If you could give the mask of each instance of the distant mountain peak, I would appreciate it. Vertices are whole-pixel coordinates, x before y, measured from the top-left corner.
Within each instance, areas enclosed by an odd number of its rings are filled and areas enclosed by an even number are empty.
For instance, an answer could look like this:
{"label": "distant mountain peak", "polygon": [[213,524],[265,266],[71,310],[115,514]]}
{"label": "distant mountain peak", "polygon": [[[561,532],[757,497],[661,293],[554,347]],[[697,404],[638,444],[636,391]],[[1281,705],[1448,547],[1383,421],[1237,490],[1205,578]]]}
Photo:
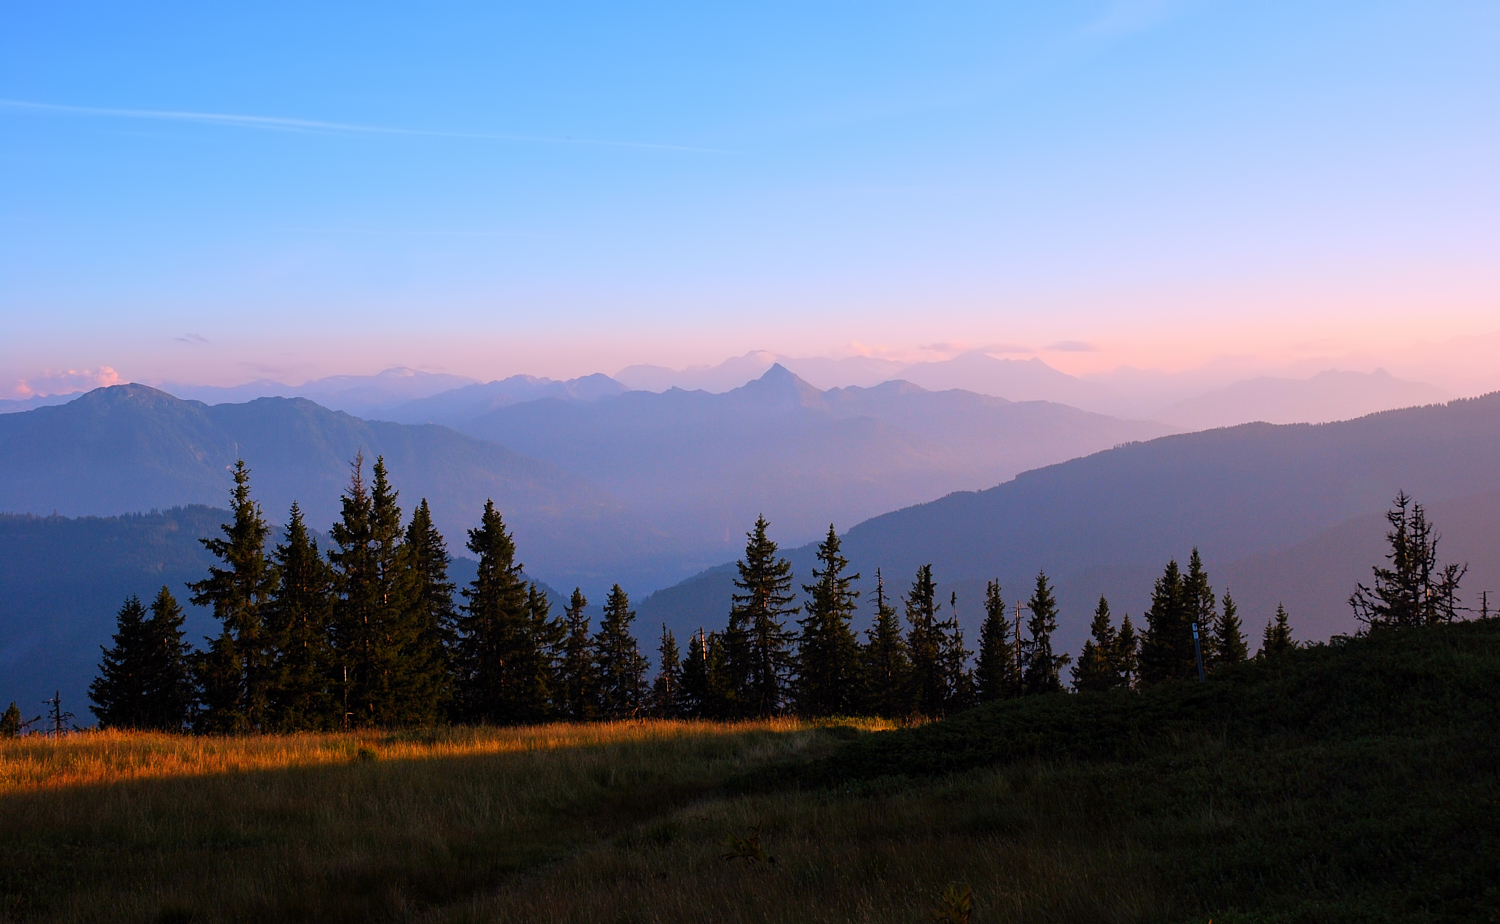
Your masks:
{"label": "distant mountain peak", "polygon": [[778,361],[759,377],[730,393],[764,400],[768,399],[785,404],[793,404],[804,407],[827,407],[827,402],[824,393],[789,370]]}

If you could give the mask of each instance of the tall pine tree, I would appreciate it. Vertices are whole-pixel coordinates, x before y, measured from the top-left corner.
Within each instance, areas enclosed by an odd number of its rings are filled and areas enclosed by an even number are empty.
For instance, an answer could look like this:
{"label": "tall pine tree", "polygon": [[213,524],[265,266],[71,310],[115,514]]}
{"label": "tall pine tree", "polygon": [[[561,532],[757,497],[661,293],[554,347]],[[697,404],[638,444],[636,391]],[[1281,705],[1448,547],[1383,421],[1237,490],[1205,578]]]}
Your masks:
{"label": "tall pine tree", "polygon": [[1101,596],[1090,626],[1090,639],[1085,642],[1073,671],[1073,684],[1076,691],[1083,692],[1100,692],[1123,686],[1124,679],[1117,661],[1119,650],[1119,636],[1112,624],[1109,605],[1106,598]]}
{"label": "tall pine tree", "polygon": [[400,575],[404,585],[399,591],[401,610],[397,613],[398,631],[392,633],[400,654],[397,707],[399,720],[407,724],[433,724],[452,697],[450,666],[448,660],[456,625],[454,594],[456,589],[448,574],[451,559],[443,536],[434,525],[428,501],[423,498],[414,512],[405,533],[401,548]]}
{"label": "tall pine tree", "polygon": [[1237,614],[1237,606],[1227,588],[1222,598],[1222,607],[1213,631],[1216,662],[1220,664],[1234,664],[1242,662],[1248,657],[1247,643],[1244,637],[1241,622]]}
{"label": "tall pine tree", "polygon": [[112,647],[104,648],[97,678],[90,685],[89,694],[93,704],[90,708],[104,729],[135,729],[149,727],[145,706],[146,672],[150,640],[145,611],[138,597],[132,595],[126,600],[117,614]]}
{"label": "tall pine tree", "polygon": [[457,698],[460,714],[466,721],[501,724],[532,720],[543,706],[536,700],[536,676],[527,672],[533,662],[526,649],[536,644],[529,634],[531,619],[528,603],[528,588],[523,578],[521,565],[515,561],[515,545],[492,501],[486,501],[479,528],[471,529],[466,547],[478,556],[478,572],[470,587],[462,592],[467,601],[457,620],[458,636],[455,659]]}
{"label": "tall pine tree", "polygon": [[1295,647],[1289,623],[1289,617],[1283,605],[1279,603],[1273,621],[1268,621],[1263,634],[1262,645],[1257,657],[1268,658],[1279,656]]}
{"label": "tall pine tree", "polygon": [[334,691],[333,660],[330,644],[332,609],[332,571],[321,557],[315,538],[309,533],[299,506],[293,502],[283,540],[271,555],[280,580],[267,605],[267,623],[270,636],[277,641],[270,709],[273,727],[279,731],[321,730],[337,725]]}
{"label": "tall pine tree", "polygon": [[153,600],[145,626],[147,645],[145,652],[144,693],[145,727],[161,731],[180,732],[192,715],[196,697],[192,673],[191,647],[184,641],[184,612],[168,587],[164,585]]}
{"label": "tall pine tree", "polygon": [[658,649],[658,671],[652,686],[651,697],[651,710],[654,715],[663,718],[675,718],[679,716],[682,696],[682,668],[677,644],[673,633],[663,624],[662,635]]}
{"label": "tall pine tree", "polygon": [[839,538],[831,523],[828,534],[817,550],[818,565],[813,570],[814,584],[802,586],[809,599],[805,608],[806,618],[799,620],[797,677],[794,687],[794,702],[799,715],[814,716],[848,714],[855,705],[856,682],[858,671],[858,645],[850,626],[859,593],[851,585],[860,576],[845,574],[849,561],[842,556]]}
{"label": "tall pine tree", "polygon": [[647,664],[630,629],[635,617],[626,592],[616,583],[607,596],[597,638],[594,644],[598,666],[601,712],[606,718],[619,719],[633,717],[643,705]]}
{"label": "tall pine tree", "polygon": [[1155,583],[1150,608],[1145,615],[1147,626],[1141,643],[1139,677],[1142,684],[1152,684],[1175,679],[1190,679],[1196,677],[1196,659],[1193,644],[1187,587],[1175,558],[1169,562],[1163,574]]}
{"label": "tall pine tree", "polygon": [[589,616],[586,610],[588,603],[580,588],[575,588],[565,612],[566,632],[559,664],[559,680],[556,698],[557,709],[560,716],[573,721],[585,721],[595,719],[599,713],[597,676]]}
{"label": "tall pine tree", "polygon": [[1454,621],[1460,609],[1456,591],[1469,566],[1455,564],[1439,565],[1436,552],[1439,539],[1423,508],[1402,490],[1386,515],[1391,528],[1387,534],[1389,567],[1374,567],[1374,588],[1359,584],[1348,600],[1357,619],[1372,629],[1408,627]]}
{"label": "tall pine tree", "polygon": [[265,551],[269,530],[260,507],[250,496],[249,471],[242,459],[235,464],[231,497],[232,522],[221,527],[225,538],[204,538],[201,543],[225,565],[209,567],[209,578],[190,584],[193,604],[210,606],[222,629],[197,664],[204,708],[200,715],[201,726],[207,731],[222,733],[269,730],[270,702],[274,676],[274,640],[266,638],[266,608],[278,582],[276,572]]}
{"label": "tall pine tree", "polygon": [[991,702],[1012,697],[1018,694],[1016,663],[1017,649],[1011,638],[1012,634],[999,581],[991,580],[986,584],[985,617],[981,627],[979,650],[975,673],[978,699],[982,702]]}
{"label": "tall pine tree", "polygon": [[876,605],[874,617],[861,650],[863,709],[870,714],[888,718],[901,718],[913,713],[911,665],[897,612],[887,601],[881,572],[877,569]]}
{"label": "tall pine tree", "polygon": [[[1210,584],[1198,550],[1195,546],[1191,552],[1188,570],[1183,583],[1184,602],[1190,637],[1193,625],[1197,625],[1203,663],[1207,666],[1214,664],[1218,658],[1214,630],[1218,620],[1217,598]],[[1195,651],[1194,676],[1196,676],[1196,662],[1197,652]]]}
{"label": "tall pine tree", "polygon": [[1060,672],[1072,659],[1068,654],[1056,655],[1053,651],[1051,636],[1056,631],[1058,610],[1056,600],[1044,571],[1039,571],[1033,594],[1027,604],[1030,615],[1027,622],[1028,639],[1023,676],[1023,692],[1029,696],[1063,691]]}
{"label": "tall pine tree", "polygon": [[767,716],[779,713],[783,706],[793,659],[790,647],[790,633],[785,629],[784,618],[798,613],[798,608],[788,605],[793,601],[791,567],[787,560],[778,557],[778,546],[767,536],[768,524],[762,515],[748,534],[745,555],[737,564],[738,570],[726,638],[727,667],[734,687],[735,710],[740,715]]}
{"label": "tall pine tree", "polygon": [[956,618],[939,619],[940,604],[935,599],[936,587],[929,564],[919,567],[906,600],[906,617],[908,625],[906,648],[910,664],[912,706],[921,716],[938,717],[965,705],[970,679],[962,668],[968,652],[964,651]]}
{"label": "tall pine tree", "polygon": [[1120,686],[1131,689],[1136,685],[1139,675],[1139,637],[1128,614],[1122,617],[1121,627],[1116,636],[1116,644],[1114,659],[1120,678]]}

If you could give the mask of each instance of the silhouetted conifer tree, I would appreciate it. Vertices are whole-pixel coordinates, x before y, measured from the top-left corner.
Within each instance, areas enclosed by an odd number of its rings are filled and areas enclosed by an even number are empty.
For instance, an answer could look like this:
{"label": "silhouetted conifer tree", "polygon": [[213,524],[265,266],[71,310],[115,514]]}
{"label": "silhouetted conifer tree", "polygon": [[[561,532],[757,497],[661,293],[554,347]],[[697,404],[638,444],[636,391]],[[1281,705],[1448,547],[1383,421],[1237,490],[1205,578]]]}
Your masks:
{"label": "silhouetted conifer tree", "polygon": [[1112,624],[1109,606],[1106,598],[1101,595],[1090,628],[1090,639],[1085,642],[1073,671],[1073,684],[1075,689],[1081,692],[1100,692],[1123,686],[1124,682],[1117,660],[1119,652],[1119,636]]}
{"label": "silhouetted conifer tree", "polygon": [[1060,672],[1072,659],[1068,654],[1055,655],[1053,651],[1051,637],[1057,626],[1057,604],[1044,571],[1039,571],[1033,594],[1027,604],[1030,615],[1027,621],[1028,639],[1023,677],[1023,693],[1031,695],[1059,692],[1063,690]]}
{"label": "silhouetted conifer tree", "polygon": [[598,666],[601,712],[604,717],[618,719],[632,717],[642,707],[645,691],[647,664],[630,629],[636,614],[630,608],[628,597],[619,585],[615,583],[608,595],[604,607],[599,632],[594,644]]}
{"label": "silhouetted conifer tree", "polygon": [[579,588],[575,588],[565,612],[566,630],[559,667],[559,679],[557,706],[562,717],[576,721],[588,721],[598,716],[598,687],[590,623],[586,610],[588,602]]}
{"label": "silhouetted conifer tree", "polygon": [[1261,649],[1257,656],[1263,658],[1278,656],[1295,647],[1289,623],[1289,617],[1283,605],[1279,603],[1273,620],[1267,622],[1263,635]]}
{"label": "silhouetted conifer tree", "polygon": [[1233,664],[1243,662],[1248,656],[1248,648],[1243,633],[1241,622],[1237,614],[1237,606],[1227,589],[1222,597],[1222,607],[1214,628],[1216,662],[1222,664]]}
{"label": "silhouetted conifer tree", "polygon": [[150,641],[144,608],[137,597],[133,595],[126,600],[117,614],[117,624],[112,647],[104,647],[98,675],[90,685],[89,694],[93,704],[90,708],[103,728],[118,728],[127,729],[148,727],[145,712],[146,659]]}
{"label": "silhouetted conifer tree", "polygon": [[23,722],[22,715],[16,703],[13,700],[0,718],[0,738],[13,738],[21,736]]}
{"label": "silhouetted conifer tree", "polygon": [[515,561],[515,546],[491,500],[486,501],[479,528],[469,530],[467,548],[478,556],[478,573],[471,585],[462,592],[467,602],[459,614],[455,664],[455,681],[459,713],[466,721],[502,724],[528,720],[536,714],[535,681],[517,661],[525,661],[525,649],[535,643],[529,636],[528,588],[522,577],[522,566]]}
{"label": "silhouetted conifer tree", "polygon": [[1459,608],[1457,589],[1469,566],[1454,564],[1439,566],[1436,554],[1439,538],[1426,517],[1425,509],[1402,491],[1396,497],[1393,508],[1385,514],[1392,530],[1387,534],[1389,567],[1374,566],[1374,589],[1359,583],[1349,602],[1357,619],[1371,628],[1404,627],[1450,622],[1457,618]]}
{"label": "silhouetted conifer tree", "polygon": [[447,574],[451,561],[444,538],[435,526],[425,497],[418,505],[405,532],[399,563],[402,586],[397,590],[401,607],[394,615],[397,631],[392,632],[391,647],[396,650],[400,665],[392,686],[394,720],[403,724],[433,724],[453,695],[448,658],[455,636],[457,618],[454,602],[455,587]]}
{"label": "silhouetted conifer tree", "polygon": [[850,626],[859,593],[851,585],[860,576],[844,574],[849,561],[841,555],[839,539],[831,523],[826,539],[818,546],[817,557],[821,570],[815,566],[813,572],[814,584],[802,586],[809,599],[805,608],[806,618],[798,621],[801,631],[798,638],[797,675],[794,687],[794,702],[799,715],[824,716],[847,714],[856,706],[859,659],[858,644]]}
{"label": "silhouetted conifer tree", "polygon": [[739,561],[731,614],[725,636],[727,670],[733,686],[733,708],[738,715],[769,716],[781,712],[793,660],[790,648],[790,634],[783,625],[785,617],[796,614],[799,608],[787,605],[794,601],[790,563],[778,555],[778,546],[767,537],[768,524],[762,515],[748,535],[745,557]]}
{"label": "silhouetted conifer tree", "polygon": [[271,725],[278,731],[318,730],[336,726],[339,722],[334,694],[336,688],[330,639],[332,612],[332,571],[322,558],[315,540],[307,529],[299,505],[292,503],[283,542],[274,549],[271,557],[280,579],[266,606],[268,634],[275,642],[274,677],[270,699]]}
{"label": "silhouetted conifer tree", "polygon": [[686,656],[682,660],[679,700],[681,714],[690,718],[707,718],[712,716],[709,687],[708,648],[707,636],[701,628],[689,640]]}
{"label": "silhouetted conifer tree", "polygon": [[1136,685],[1139,671],[1139,638],[1128,614],[1122,617],[1121,627],[1116,636],[1116,646],[1114,656],[1114,660],[1122,688],[1131,688]]}
{"label": "silhouetted conifer tree", "polygon": [[981,627],[978,657],[975,672],[977,695],[980,702],[989,702],[1010,698],[1018,694],[1016,663],[1017,650],[1012,638],[1011,624],[1008,619],[998,580],[990,580],[986,585],[985,617]]}
{"label": "silhouetted conifer tree", "polygon": [[1174,558],[1154,586],[1151,606],[1145,615],[1147,625],[1141,645],[1139,674],[1140,683],[1151,684],[1173,679],[1188,679],[1196,677],[1196,660],[1193,645],[1186,586],[1178,565]]}
{"label": "silhouetted conifer tree", "polygon": [[682,668],[678,648],[673,633],[663,624],[662,635],[658,650],[658,671],[652,685],[651,698],[651,710],[654,715],[664,718],[677,718],[681,712],[680,705],[682,697]]}
{"label": "silhouetted conifer tree", "polygon": [[919,568],[907,597],[905,610],[907,622],[906,655],[910,663],[910,683],[911,707],[919,714],[936,717],[965,706],[968,698],[970,679],[962,667],[968,653],[964,650],[956,619],[940,619],[938,614],[942,606],[935,601],[935,585],[929,564]]}
{"label": "silhouetted conifer tree", "polygon": [[208,579],[190,584],[193,604],[210,606],[222,627],[220,635],[211,641],[208,650],[196,662],[203,707],[198,719],[203,730],[219,733],[268,730],[271,691],[274,680],[274,640],[266,639],[265,610],[278,582],[275,570],[265,553],[269,528],[257,503],[251,499],[248,468],[242,460],[236,462],[231,500],[232,522],[221,527],[226,538],[204,538],[201,542],[226,567],[210,566]]}
{"label": "silhouetted conifer tree", "polygon": [[912,714],[911,667],[897,612],[888,602],[884,590],[882,572],[877,568],[876,608],[872,623],[866,634],[866,642],[860,650],[863,687],[862,708],[867,713],[888,718],[898,718]]}
{"label": "silhouetted conifer tree", "polygon": [[144,700],[145,727],[161,731],[180,732],[191,717],[196,696],[192,673],[191,648],[183,639],[184,612],[167,586],[163,586],[153,601],[146,624],[147,646],[145,651]]}
{"label": "silhouetted conifer tree", "polygon": [[[1214,630],[1218,621],[1217,599],[1208,579],[1198,549],[1194,547],[1191,553],[1188,571],[1184,577],[1183,590],[1190,641],[1193,624],[1197,624],[1203,661],[1206,668],[1215,663],[1218,657]],[[1194,672],[1192,676],[1196,676],[1196,655],[1195,651]]]}
{"label": "silhouetted conifer tree", "polygon": [[945,713],[951,713],[972,707],[977,701],[977,693],[973,674],[967,667],[972,651],[965,648],[963,635],[957,612],[956,592],[950,592],[950,618],[940,623],[942,630],[941,666],[949,687],[949,697],[945,707]]}
{"label": "silhouetted conifer tree", "polygon": [[194,697],[187,647],[182,640],[183,612],[168,588],[163,587],[153,602],[149,618],[137,597],[128,597],[118,614],[112,647],[103,649],[99,674],[90,687],[91,709],[102,727],[181,732],[190,715]]}

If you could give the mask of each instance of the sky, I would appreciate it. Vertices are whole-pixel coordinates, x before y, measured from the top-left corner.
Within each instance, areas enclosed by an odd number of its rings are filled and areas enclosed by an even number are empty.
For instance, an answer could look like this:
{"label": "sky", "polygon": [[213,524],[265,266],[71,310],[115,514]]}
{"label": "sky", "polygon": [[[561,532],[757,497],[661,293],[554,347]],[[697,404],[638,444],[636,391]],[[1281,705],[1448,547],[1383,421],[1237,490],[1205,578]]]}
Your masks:
{"label": "sky", "polygon": [[1500,4],[1485,2],[1118,0],[966,3],[524,4],[46,4],[0,0],[0,398],[134,380],[234,384],[264,377],[288,382],[402,366],[490,379],[520,373],[567,377],[644,362],[685,367],[761,348],[788,355],[939,357],[977,347],[1085,373],[1126,366],[1180,371],[1233,360],[1250,369],[1375,364],[1422,352],[1438,368],[1450,341],[1471,364],[1489,362],[1471,339],[1500,329]]}

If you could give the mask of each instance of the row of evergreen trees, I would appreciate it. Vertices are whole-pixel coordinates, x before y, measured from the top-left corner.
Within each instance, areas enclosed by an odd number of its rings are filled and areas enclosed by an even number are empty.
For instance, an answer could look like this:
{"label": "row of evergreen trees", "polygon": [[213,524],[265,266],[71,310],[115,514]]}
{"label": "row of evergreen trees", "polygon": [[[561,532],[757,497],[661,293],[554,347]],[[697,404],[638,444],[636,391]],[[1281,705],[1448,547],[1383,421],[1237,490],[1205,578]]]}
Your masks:
{"label": "row of evergreen trees", "polygon": [[[611,588],[596,632],[579,589],[557,617],[541,588],[527,580],[499,511],[488,501],[465,546],[478,557],[478,575],[461,593],[447,577],[451,559],[424,499],[405,523],[383,460],[377,459],[368,484],[358,456],[325,556],[293,503],[281,542],[270,548],[270,529],[250,492],[249,473],[242,462],[235,467],[231,512],[222,537],[202,540],[220,563],[190,586],[192,603],[210,607],[222,629],[200,653],[183,641],[183,610],[165,586],[147,610],[134,597],[126,602],[90,693],[101,725],[224,733],[423,725],[443,721],[502,724],[640,716],[738,718],[793,712],[804,715],[940,716],[981,702],[1064,690],[1061,672],[1072,660],[1052,649],[1058,605],[1045,573],[1039,573],[1029,599],[1010,618],[997,581],[988,584],[977,656],[972,665],[951,595],[945,611],[929,565],[920,567],[904,599],[904,628],[877,570],[873,621],[860,639],[852,624],[860,594],[833,527],[820,545],[803,606],[795,605],[791,568],[759,518],[748,536],[725,629],[695,632],[683,652],[664,626],[653,681],[632,629],[635,615],[622,588]],[[1099,690],[1194,677],[1197,667],[1194,632],[1206,667],[1243,660],[1247,652],[1234,602],[1226,593],[1220,607],[1195,549],[1185,575],[1173,561],[1157,584],[1139,636],[1127,616],[1117,630],[1103,598],[1071,679],[1076,690]],[[1292,644],[1283,610],[1267,631],[1263,651],[1271,654]]]}

